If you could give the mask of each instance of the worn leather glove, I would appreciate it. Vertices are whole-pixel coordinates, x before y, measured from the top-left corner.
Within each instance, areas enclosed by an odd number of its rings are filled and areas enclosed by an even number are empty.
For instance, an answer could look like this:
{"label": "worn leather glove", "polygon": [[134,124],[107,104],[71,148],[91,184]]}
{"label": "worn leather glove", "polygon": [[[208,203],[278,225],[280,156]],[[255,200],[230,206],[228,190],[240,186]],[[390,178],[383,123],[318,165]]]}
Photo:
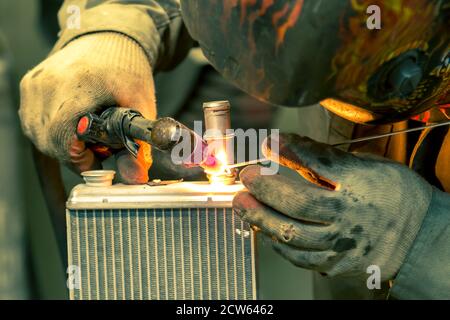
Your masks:
{"label": "worn leather glove", "polygon": [[[131,108],[140,112],[147,118],[152,119],[156,117],[154,87],[151,67],[143,49],[132,39],[119,33],[103,32],[83,36],[71,42],[61,50],[52,55],[25,75],[21,83],[21,104],[19,112],[24,132],[40,151],[69,165],[78,172],[99,168],[100,164],[91,150],[87,149],[84,143],[78,140],[75,135],[77,122],[81,116],[87,112],[100,111],[105,108],[116,105]],[[138,142],[141,146],[137,160],[125,150],[115,155],[120,179],[129,184],[148,182],[148,170],[151,165],[150,147],[146,143]]]}
{"label": "worn leather glove", "polygon": [[[319,271],[330,276],[349,276],[367,279],[367,266],[376,265],[381,269],[381,280],[392,279],[400,268],[420,228],[431,199],[432,187],[418,175],[405,166],[379,157],[360,154],[351,154],[294,134],[280,135],[279,140],[269,137],[263,146],[265,155],[271,159],[298,172],[301,176],[290,178],[279,175],[265,176],[260,174],[260,167],[256,166],[246,167],[239,176],[249,191],[237,194],[233,202],[233,207],[242,219],[257,227],[266,235],[276,240],[274,247],[277,252],[298,266]],[[279,143],[279,152],[273,152],[274,143]]]}

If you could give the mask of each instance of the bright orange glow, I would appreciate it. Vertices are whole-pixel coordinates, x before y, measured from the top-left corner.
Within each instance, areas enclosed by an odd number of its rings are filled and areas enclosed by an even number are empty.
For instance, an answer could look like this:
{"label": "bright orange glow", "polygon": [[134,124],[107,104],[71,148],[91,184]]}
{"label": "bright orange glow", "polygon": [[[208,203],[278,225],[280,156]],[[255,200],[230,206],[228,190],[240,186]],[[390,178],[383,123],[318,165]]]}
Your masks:
{"label": "bright orange glow", "polygon": [[216,176],[223,175],[228,175],[232,173],[228,167],[228,157],[225,151],[226,150],[219,150],[217,153],[209,155],[207,159],[208,163],[204,162],[203,166],[207,174]]}

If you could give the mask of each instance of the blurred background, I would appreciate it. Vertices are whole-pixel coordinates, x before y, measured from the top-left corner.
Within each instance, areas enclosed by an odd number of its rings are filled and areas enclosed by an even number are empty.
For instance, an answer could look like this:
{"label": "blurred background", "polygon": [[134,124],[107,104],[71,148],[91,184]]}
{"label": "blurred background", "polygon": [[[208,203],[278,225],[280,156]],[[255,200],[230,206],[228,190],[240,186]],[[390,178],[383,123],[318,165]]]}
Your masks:
{"label": "blurred background", "polygon": [[[21,133],[17,111],[20,103],[19,94],[20,79],[26,72],[45,58],[56,39],[58,31],[57,12],[63,0],[16,0],[0,2],[0,143],[2,149],[0,159],[0,299],[67,299],[65,263],[58,249],[58,243],[39,181],[32,154],[31,145]],[[232,107],[232,127],[245,129],[282,128],[285,132],[296,131],[298,112],[294,109],[275,108],[257,101],[227,83],[208,64],[199,49],[193,49],[185,61],[173,71],[155,76],[159,116],[170,116],[192,127],[193,121],[202,119],[202,102],[214,100],[230,100]],[[259,296],[264,299],[311,299],[313,294],[311,273],[293,266],[274,253],[269,241],[258,236]],[[155,161],[150,173],[152,178],[170,179],[182,177],[186,180],[203,179],[202,174],[194,171],[184,172],[173,166],[167,158],[155,152]],[[63,167],[61,171],[67,194],[74,185],[81,182],[80,178]],[[58,194],[62,191],[47,190]],[[65,216],[62,209],[59,215]]]}

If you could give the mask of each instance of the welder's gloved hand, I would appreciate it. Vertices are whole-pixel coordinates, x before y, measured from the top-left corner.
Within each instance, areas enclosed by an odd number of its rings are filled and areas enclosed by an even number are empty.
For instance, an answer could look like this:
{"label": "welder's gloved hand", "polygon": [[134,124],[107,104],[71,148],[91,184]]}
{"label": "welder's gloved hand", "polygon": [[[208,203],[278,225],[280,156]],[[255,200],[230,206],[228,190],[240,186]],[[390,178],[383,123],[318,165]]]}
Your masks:
{"label": "welder's gloved hand", "polygon": [[[21,83],[21,104],[19,113],[24,131],[40,151],[59,160],[73,168],[78,172],[99,168],[100,164],[91,150],[87,149],[84,143],[76,139],[76,126],[80,117],[87,112],[96,112],[112,106],[128,107],[141,112],[145,118],[154,119],[156,115],[153,78],[151,67],[143,49],[129,37],[114,32],[103,32],[83,36],[71,42],[65,47],[51,56],[25,75]],[[148,170],[151,165],[150,145],[140,142],[141,146],[137,160],[125,150],[115,155],[120,179],[127,183],[145,183],[148,179]]]}
{"label": "welder's gloved hand", "polygon": [[240,193],[234,198],[233,205],[239,215],[246,221],[260,229],[263,233],[275,240],[274,247],[277,252],[298,266],[319,271],[330,276],[350,276],[367,280],[367,266],[376,265],[380,267],[382,280],[393,279],[405,258],[418,232],[431,200],[432,187],[423,179],[407,167],[383,158],[360,154],[351,154],[297,135],[288,134],[279,136],[279,152],[275,152],[275,148],[271,148],[277,141],[270,137],[264,146],[264,152],[267,157],[297,171],[300,175],[294,179],[279,175],[265,176],[260,174],[260,167],[256,166],[246,167],[239,176],[249,191]]}

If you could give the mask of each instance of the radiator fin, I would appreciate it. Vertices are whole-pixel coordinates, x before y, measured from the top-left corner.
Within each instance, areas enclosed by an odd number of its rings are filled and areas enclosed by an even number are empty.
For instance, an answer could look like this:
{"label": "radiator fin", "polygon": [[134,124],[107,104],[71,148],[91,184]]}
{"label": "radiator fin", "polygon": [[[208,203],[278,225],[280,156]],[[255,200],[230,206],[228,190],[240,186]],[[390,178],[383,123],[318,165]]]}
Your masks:
{"label": "radiator fin", "polygon": [[231,208],[175,208],[173,209],[115,209],[93,210],[68,210],[68,238],[69,264],[76,267],[79,284],[70,290],[71,298],[78,300],[91,299],[95,300],[114,299],[256,299],[255,282],[254,240],[249,227],[233,214]]}

